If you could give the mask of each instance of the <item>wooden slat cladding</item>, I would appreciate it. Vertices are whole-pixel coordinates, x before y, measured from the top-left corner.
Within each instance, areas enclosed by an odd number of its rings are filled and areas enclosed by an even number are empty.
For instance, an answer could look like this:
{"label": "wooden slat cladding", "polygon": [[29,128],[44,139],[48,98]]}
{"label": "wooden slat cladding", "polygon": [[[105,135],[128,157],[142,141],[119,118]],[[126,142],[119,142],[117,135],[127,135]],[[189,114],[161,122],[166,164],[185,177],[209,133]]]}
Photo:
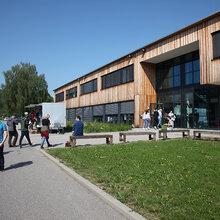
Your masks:
{"label": "wooden slat cladding", "polygon": [[155,103],[156,101],[156,65],[154,64],[150,64],[142,62],[141,64],[139,56],[136,61],[137,61],[136,65],[134,66],[136,67],[135,72],[138,72],[138,74],[135,74],[135,116],[134,114],[135,122],[135,126],[142,126],[143,124],[143,120],[138,116],[141,114],[146,110],[149,105],[150,107],[150,103]]}
{"label": "wooden slat cladding", "polygon": [[[66,100],[66,108],[73,108],[86,106],[103,104],[115,102],[119,102],[129,100],[134,100],[134,82],[132,82],[102,90],[101,87],[101,76],[105,75],[109,73],[125,67],[129,65],[133,64],[133,59],[125,59],[119,62],[118,62],[114,65],[112,65],[108,68],[104,68],[103,70],[91,75],[92,76],[88,76],[84,79],[80,80],[80,82],[76,82],[61,89],[56,91],[56,93],[60,93],[60,92],[64,91],[65,95],[64,95],[66,98],[66,90],[67,90],[76,86],[77,86],[77,90],[78,96],[75,98],[73,98]],[[87,82],[97,78],[97,92],[95,92],[83,95],[80,95],[80,85]]]}
{"label": "wooden slat cladding", "polygon": [[213,50],[212,33],[220,30],[220,16],[217,17],[212,19],[182,32],[176,35],[157,43],[156,44],[146,48],[146,53],[143,54],[141,51],[138,53],[138,57],[140,57],[140,61],[148,60],[149,59],[171,51],[190,44],[194,42],[199,41],[200,58],[200,72],[201,84],[220,84],[220,59],[213,60]]}
{"label": "wooden slat cladding", "polygon": [[203,23],[203,24],[199,25],[199,30],[200,50],[200,62],[201,80],[201,84],[211,84],[220,83],[220,59],[214,60],[213,59],[213,48],[212,33],[216,32],[216,31],[220,30],[220,16],[216,17],[216,18],[209,21]]}

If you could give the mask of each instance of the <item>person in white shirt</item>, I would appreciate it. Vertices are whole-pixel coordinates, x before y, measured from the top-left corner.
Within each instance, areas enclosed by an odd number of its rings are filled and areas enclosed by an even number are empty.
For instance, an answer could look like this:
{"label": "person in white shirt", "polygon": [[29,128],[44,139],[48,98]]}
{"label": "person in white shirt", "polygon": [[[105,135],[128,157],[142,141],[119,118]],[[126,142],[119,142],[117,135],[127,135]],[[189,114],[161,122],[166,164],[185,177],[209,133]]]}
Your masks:
{"label": "person in white shirt", "polygon": [[151,122],[150,118],[151,120],[149,110],[145,110],[145,111],[142,115],[142,119],[144,120],[143,129],[144,129],[148,128],[149,130]]}
{"label": "person in white shirt", "polygon": [[170,116],[167,116],[168,123],[167,124],[163,124],[167,126],[167,130],[173,130],[174,126],[174,123]]}
{"label": "person in white shirt", "polygon": [[162,126],[161,122],[162,120],[162,109],[159,109],[158,112],[159,116],[158,114],[158,121],[157,128],[163,127]]}

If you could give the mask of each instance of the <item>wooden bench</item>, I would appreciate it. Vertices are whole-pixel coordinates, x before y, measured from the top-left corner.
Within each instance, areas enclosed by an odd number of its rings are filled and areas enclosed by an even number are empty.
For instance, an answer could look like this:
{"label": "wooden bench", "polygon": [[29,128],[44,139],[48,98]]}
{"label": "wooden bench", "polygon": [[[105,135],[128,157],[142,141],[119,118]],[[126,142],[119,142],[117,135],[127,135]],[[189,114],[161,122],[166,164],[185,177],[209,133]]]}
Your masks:
{"label": "wooden bench", "polygon": [[[218,139],[220,139],[220,132],[219,131],[215,131],[203,130],[194,130],[193,133],[193,139],[202,139],[201,136],[201,134],[217,135],[219,136]],[[212,138],[217,138],[215,137],[209,137]]]}
{"label": "wooden bench", "polygon": [[119,141],[123,141],[126,142],[126,136],[129,135],[149,135],[149,140],[156,140],[156,132],[120,132],[119,135]]}
{"label": "wooden bench", "polygon": [[183,137],[188,137],[189,139],[190,135],[190,130],[188,129],[178,129],[176,130],[159,130],[159,138],[167,139],[167,133],[173,133],[182,132],[182,137],[185,138]]}
{"label": "wooden bench", "polygon": [[71,147],[76,146],[76,140],[79,139],[93,139],[102,138],[106,138],[106,143],[109,144],[113,144],[113,135],[108,135],[109,134],[105,135],[92,135],[76,136],[70,136],[70,145],[73,146]]}

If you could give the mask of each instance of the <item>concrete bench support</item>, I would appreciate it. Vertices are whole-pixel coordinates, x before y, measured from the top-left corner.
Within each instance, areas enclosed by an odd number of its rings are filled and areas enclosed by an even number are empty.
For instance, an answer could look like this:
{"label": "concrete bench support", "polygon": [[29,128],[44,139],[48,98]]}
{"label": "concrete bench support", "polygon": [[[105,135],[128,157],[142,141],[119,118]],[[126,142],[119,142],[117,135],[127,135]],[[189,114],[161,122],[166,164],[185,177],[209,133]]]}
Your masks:
{"label": "concrete bench support", "polygon": [[193,139],[202,139],[202,135],[200,134],[205,134],[212,135],[209,137],[213,137],[214,134],[216,136],[213,138],[220,138],[220,132],[219,131],[215,131],[201,130],[194,130],[193,133]]}
{"label": "concrete bench support", "polygon": [[183,139],[185,137],[189,138],[190,136],[190,130],[188,129],[180,129],[176,130],[159,130],[159,138],[167,139],[167,134],[170,133],[174,133],[181,132],[182,134]]}
{"label": "concrete bench support", "polygon": [[106,144],[113,144],[113,135],[86,135],[82,136],[70,136],[70,145],[73,146],[71,147],[76,146],[76,140],[79,139],[90,139],[105,138],[106,140]]}
{"label": "concrete bench support", "polygon": [[119,141],[127,142],[126,141],[126,136],[129,135],[149,135],[149,140],[156,140],[156,132],[120,132],[119,135]]}

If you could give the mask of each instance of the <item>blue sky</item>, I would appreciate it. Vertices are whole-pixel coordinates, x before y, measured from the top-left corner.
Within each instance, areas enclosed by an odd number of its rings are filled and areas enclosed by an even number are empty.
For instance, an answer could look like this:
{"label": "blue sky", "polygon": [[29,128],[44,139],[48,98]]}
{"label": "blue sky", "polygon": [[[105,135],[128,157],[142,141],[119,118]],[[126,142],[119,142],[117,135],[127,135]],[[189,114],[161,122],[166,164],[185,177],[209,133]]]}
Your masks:
{"label": "blue sky", "polygon": [[0,84],[4,82],[3,71],[7,71],[14,65],[24,62],[28,62],[36,66],[39,74],[44,73],[47,81],[50,94],[53,95],[53,90],[118,58],[130,52],[157,40],[208,16],[220,10],[220,0],[186,0],[182,1],[176,0],[110,0],[83,0],[79,1],[71,0],[0,0]]}

